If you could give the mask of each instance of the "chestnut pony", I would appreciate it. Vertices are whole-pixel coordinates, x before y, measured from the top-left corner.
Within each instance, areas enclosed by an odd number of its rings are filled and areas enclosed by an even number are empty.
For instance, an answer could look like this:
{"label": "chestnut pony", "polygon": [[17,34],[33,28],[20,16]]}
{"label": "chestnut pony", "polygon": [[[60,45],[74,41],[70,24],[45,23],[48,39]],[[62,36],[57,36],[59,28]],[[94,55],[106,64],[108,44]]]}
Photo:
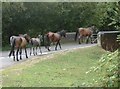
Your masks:
{"label": "chestnut pony", "polygon": [[26,58],[28,58],[27,53],[26,46],[29,42],[30,40],[30,36],[28,34],[24,34],[24,35],[15,36],[11,36],[10,38],[11,50],[9,54],[9,58],[10,57],[12,53],[13,55],[13,59],[15,62],[15,50],[14,52],[15,48],[17,49],[16,54],[16,60],[19,61],[18,58],[18,51],[20,54],[20,59],[22,59],[21,55],[22,53],[22,48],[26,49],[25,50]]}
{"label": "chestnut pony", "polygon": [[[49,47],[52,41],[53,43],[56,43],[55,45],[56,45],[55,50],[57,50],[57,47],[59,45],[60,49],[61,49],[61,44],[60,44],[60,41],[62,37],[66,37],[66,31],[64,30],[55,33],[54,32],[49,32],[45,35],[46,36],[46,40],[48,41],[48,44],[46,45],[46,47],[48,49],[48,51],[50,51]],[[48,45],[49,45],[49,46]]]}
{"label": "chestnut pony", "polygon": [[92,27],[84,28],[78,28],[75,35],[75,42],[77,39],[77,35],[79,35],[78,38],[79,44],[81,44],[81,40],[80,42],[81,38],[83,39],[83,37],[87,37],[86,43],[88,43],[89,39],[91,40],[91,44],[92,42],[92,35],[95,29],[95,26],[90,26]]}

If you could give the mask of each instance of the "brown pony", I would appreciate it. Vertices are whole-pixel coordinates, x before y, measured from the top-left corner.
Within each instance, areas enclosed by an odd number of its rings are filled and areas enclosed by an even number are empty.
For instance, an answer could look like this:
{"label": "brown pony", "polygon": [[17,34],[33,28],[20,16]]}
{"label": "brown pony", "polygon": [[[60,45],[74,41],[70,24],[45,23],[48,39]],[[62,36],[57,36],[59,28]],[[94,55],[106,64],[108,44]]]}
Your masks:
{"label": "brown pony", "polygon": [[[47,33],[46,36],[49,46],[50,46],[51,42],[56,43],[55,51],[56,49],[57,51],[57,48],[58,44],[61,50],[61,46],[60,41],[63,35],[63,37],[66,37],[66,31],[64,30],[61,31],[56,33],[50,32]],[[49,52],[50,50],[48,46],[47,45],[46,49],[47,48]]]}
{"label": "brown pony", "polygon": [[21,55],[22,53],[22,48],[26,49],[25,50],[26,58],[28,58],[27,53],[26,46],[29,42],[30,40],[30,36],[26,34],[22,35],[16,36],[11,36],[10,38],[11,50],[9,54],[9,58],[10,57],[12,53],[14,58],[13,59],[15,62],[15,50],[14,52],[15,48],[17,49],[16,54],[16,60],[19,61],[18,58],[18,51],[20,54],[20,59],[22,59]]}
{"label": "brown pony", "polygon": [[76,30],[75,38],[75,42],[77,39],[77,35],[79,35],[78,38],[79,44],[81,44],[81,40],[80,42],[81,38],[83,39],[83,37],[87,37],[86,43],[88,43],[90,37],[91,41],[92,44],[92,36],[93,32],[95,29],[94,28],[96,27],[92,26],[92,27],[84,28],[78,28],[77,32]]}

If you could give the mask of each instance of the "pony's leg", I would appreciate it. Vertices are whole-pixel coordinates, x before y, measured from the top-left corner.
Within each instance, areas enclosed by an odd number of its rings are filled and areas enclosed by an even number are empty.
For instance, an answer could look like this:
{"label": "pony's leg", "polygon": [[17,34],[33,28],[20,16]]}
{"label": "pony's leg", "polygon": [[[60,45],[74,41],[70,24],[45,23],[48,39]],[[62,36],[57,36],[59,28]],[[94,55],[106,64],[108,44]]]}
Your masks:
{"label": "pony's leg", "polygon": [[28,58],[27,53],[26,46],[25,49],[26,58]]}
{"label": "pony's leg", "polygon": [[84,37],[82,35],[81,39],[80,39],[83,44],[84,42]]}
{"label": "pony's leg", "polygon": [[39,46],[40,53],[42,54],[41,47]]}
{"label": "pony's leg", "polygon": [[80,42],[82,36],[79,36],[78,39],[79,44],[81,44],[81,40]]}
{"label": "pony's leg", "polygon": [[46,44],[45,48],[49,51],[51,51],[50,48],[50,44]]}
{"label": "pony's leg", "polygon": [[11,54],[13,54],[13,59],[15,62],[15,53],[14,49],[12,50],[11,51],[9,55],[10,58]]}
{"label": "pony's leg", "polygon": [[46,47],[47,50],[50,51],[52,51],[50,49],[51,43],[49,42],[47,42]]}
{"label": "pony's leg", "polygon": [[22,56],[21,58],[22,54],[22,48],[20,48],[20,60],[22,60]]}
{"label": "pony's leg", "polygon": [[[15,39],[14,39],[12,44],[10,53],[9,54],[9,58],[13,52],[13,55],[14,55],[15,44]],[[13,58],[14,57],[16,56],[13,56]]]}
{"label": "pony's leg", "polygon": [[33,46],[33,53],[35,57],[35,51]]}
{"label": "pony's leg", "polygon": [[89,38],[89,36],[87,36],[86,44],[88,44]]}
{"label": "pony's leg", "polygon": [[90,36],[91,42],[92,45],[93,43],[93,38],[94,37]]}
{"label": "pony's leg", "polygon": [[19,48],[17,48],[16,56],[16,60],[19,61],[18,58],[18,56]]}
{"label": "pony's leg", "polygon": [[61,48],[62,50],[61,45],[59,40],[59,44],[60,50]]}
{"label": "pony's leg", "polygon": [[48,51],[51,51],[49,47],[50,46],[47,47]]}
{"label": "pony's leg", "polygon": [[57,50],[57,47],[59,43],[59,40],[56,44],[55,50]]}
{"label": "pony's leg", "polygon": [[36,56],[37,54],[37,45],[36,47]]}
{"label": "pony's leg", "polygon": [[13,51],[12,49],[9,54],[9,58],[10,57]]}
{"label": "pony's leg", "polygon": [[15,51],[13,49],[13,59],[15,62]]}

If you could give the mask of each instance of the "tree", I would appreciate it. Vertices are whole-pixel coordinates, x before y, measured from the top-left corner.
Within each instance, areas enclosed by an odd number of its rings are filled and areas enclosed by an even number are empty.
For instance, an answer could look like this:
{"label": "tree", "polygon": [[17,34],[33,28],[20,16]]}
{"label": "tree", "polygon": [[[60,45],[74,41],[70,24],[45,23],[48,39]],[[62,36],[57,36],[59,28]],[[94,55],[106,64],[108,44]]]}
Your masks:
{"label": "tree", "polygon": [[55,2],[51,3],[43,2],[19,2],[5,2],[7,3],[3,3],[2,14],[2,28],[2,41],[3,45],[8,44],[9,44],[9,38],[11,35],[15,35],[27,33],[32,37],[36,37],[38,34],[42,34],[43,35],[49,31],[57,32],[63,29],[67,30],[67,32],[72,32],[76,31],[77,28],[82,27],[88,27],[92,25],[94,25],[100,30],[114,30],[118,29],[120,21],[119,18],[120,13],[118,4],[116,3],[108,3],[110,2],[104,3],[100,3],[94,2],[96,3],[88,2]]}

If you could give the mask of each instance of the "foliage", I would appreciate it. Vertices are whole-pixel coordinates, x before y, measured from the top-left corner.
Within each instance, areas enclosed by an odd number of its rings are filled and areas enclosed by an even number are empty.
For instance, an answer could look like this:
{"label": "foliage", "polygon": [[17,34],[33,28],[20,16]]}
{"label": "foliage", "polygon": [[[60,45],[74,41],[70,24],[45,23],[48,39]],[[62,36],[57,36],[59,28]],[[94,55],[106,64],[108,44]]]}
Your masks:
{"label": "foliage", "polygon": [[108,12],[113,14],[111,15],[110,18],[112,21],[110,24],[107,25],[112,26],[113,26],[117,29],[120,30],[120,2],[114,4],[114,8],[112,10],[114,11],[110,11]]}
{"label": "foliage", "polygon": [[25,6],[24,8],[23,3],[4,3],[2,9],[2,43],[8,43],[9,41],[9,37],[12,35],[10,34],[14,35],[22,33],[23,33],[27,32],[25,31],[27,23],[25,22],[28,20],[24,19]]}
{"label": "foliage", "polygon": [[116,2],[112,3],[108,2],[107,3],[103,3],[93,2],[95,3],[89,2],[50,2],[52,3],[46,2],[3,2],[2,5],[2,40],[3,46],[5,46],[9,44],[9,38],[11,35],[15,35],[27,33],[30,34],[31,37],[35,37],[39,34],[41,34],[44,36],[45,33],[49,31],[51,31],[55,32],[64,29],[68,31],[66,32],[75,32],[78,27],[87,27],[93,25],[95,25],[98,29],[103,30],[114,30],[119,28],[119,18],[120,13],[119,4]]}
{"label": "foliage", "polygon": [[[105,5],[106,6],[104,10],[106,10],[105,14],[102,18],[101,23],[101,29],[104,30],[120,30],[120,16],[119,18],[120,12],[120,6],[119,2],[114,2],[116,3],[108,3],[107,6]],[[103,6],[104,8],[104,3]]]}
{"label": "foliage", "polygon": [[96,86],[107,87],[118,87],[119,85],[119,81],[118,83],[119,79],[119,71],[120,73],[119,66],[120,53],[118,50],[112,53],[107,53],[102,56],[98,63],[98,66],[91,67],[91,69],[86,73],[90,74],[91,72],[95,72],[99,74],[99,80],[94,80],[94,82],[92,86]]}

